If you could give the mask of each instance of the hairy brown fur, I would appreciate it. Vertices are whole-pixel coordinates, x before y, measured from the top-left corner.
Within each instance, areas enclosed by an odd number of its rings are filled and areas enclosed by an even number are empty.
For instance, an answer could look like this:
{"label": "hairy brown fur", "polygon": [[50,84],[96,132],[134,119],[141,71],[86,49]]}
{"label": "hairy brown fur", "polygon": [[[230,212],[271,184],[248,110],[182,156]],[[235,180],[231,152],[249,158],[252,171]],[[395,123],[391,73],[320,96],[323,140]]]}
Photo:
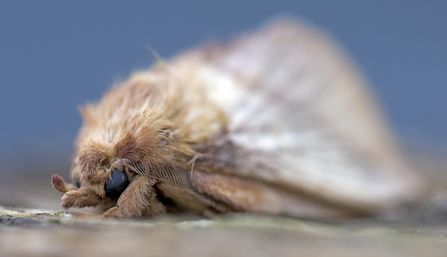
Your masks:
{"label": "hairy brown fur", "polygon": [[[189,210],[197,213],[239,211],[325,218],[378,212],[413,199],[418,193],[417,180],[401,157],[373,101],[368,94],[360,77],[344,56],[326,38],[313,30],[294,21],[282,21],[224,44],[213,44],[187,52],[167,63],[160,63],[146,71],[136,72],[127,80],[110,89],[98,103],[88,104],[81,109],[84,122],[75,145],[76,149],[72,173],[73,179],[80,182],[80,188],[65,183],[60,176],[54,175],[52,179],[53,187],[63,194],[62,203],[63,208],[117,204],[104,213],[103,217],[130,217],[146,215],[150,216],[169,211]],[[115,169],[124,172],[130,183],[117,200],[106,196],[105,184]]]}
{"label": "hairy brown fur", "polygon": [[[160,64],[151,71],[134,74],[127,82],[110,90],[98,104],[90,104],[80,110],[85,122],[76,143],[77,151],[72,175],[80,180],[82,187],[74,190],[72,184],[63,189],[59,184],[65,184],[58,175],[54,177],[53,184],[56,189],[65,194],[62,200],[63,208],[91,206],[96,206],[105,198],[104,184],[113,169],[125,170],[131,181],[130,185],[118,200],[117,205],[103,214],[107,217],[130,217],[163,212],[163,208],[159,207],[155,211],[150,211],[150,206],[157,202],[153,188],[154,184],[163,181],[174,186],[160,186],[171,191],[182,191],[182,187],[192,190],[187,173],[189,168],[188,161],[196,154],[192,147],[195,142],[208,139],[224,128],[225,116],[210,103],[200,91],[185,92],[184,83],[189,83],[177,77],[181,75]],[[206,201],[197,196],[198,202]],[[86,201],[89,197],[93,198],[91,202]],[[206,204],[200,210],[206,210]]]}

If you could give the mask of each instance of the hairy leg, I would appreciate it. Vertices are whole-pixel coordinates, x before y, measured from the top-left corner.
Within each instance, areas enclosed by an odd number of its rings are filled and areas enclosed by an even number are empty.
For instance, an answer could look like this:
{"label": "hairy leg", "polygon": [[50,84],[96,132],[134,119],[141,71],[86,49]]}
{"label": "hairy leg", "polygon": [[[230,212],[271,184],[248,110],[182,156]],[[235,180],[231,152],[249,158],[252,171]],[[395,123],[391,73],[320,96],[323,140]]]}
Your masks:
{"label": "hairy leg", "polygon": [[212,199],[209,199],[190,189],[178,186],[171,183],[163,182],[157,184],[157,188],[161,191],[164,197],[169,198],[176,204],[181,207],[198,213],[203,214],[211,208],[219,212],[225,212],[229,210],[227,205],[217,202]]}
{"label": "hairy leg", "polygon": [[[151,201],[153,202],[155,198],[155,193],[153,187],[156,181],[155,179],[152,179],[142,175],[139,175],[126,189],[123,193],[119,198],[116,206],[111,208],[104,213],[103,213],[102,217],[108,217],[125,218],[142,216],[143,214],[147,213],[151,206]],[[156,208],[159,209],[159,207],[157,204]]]}
{"label": "hairy leg", "polygon": [[90,189],[86,187],[77,188],[74,185],[65,183],[64,179],[57,175],[52,175],[52,184],[55,189],[60,192],[64,194],[61,199],[61,203],[63,208],[68,209],[72,207],[78,207],[80,208],[92,206],[96,206],[104,201],[98,196]]}

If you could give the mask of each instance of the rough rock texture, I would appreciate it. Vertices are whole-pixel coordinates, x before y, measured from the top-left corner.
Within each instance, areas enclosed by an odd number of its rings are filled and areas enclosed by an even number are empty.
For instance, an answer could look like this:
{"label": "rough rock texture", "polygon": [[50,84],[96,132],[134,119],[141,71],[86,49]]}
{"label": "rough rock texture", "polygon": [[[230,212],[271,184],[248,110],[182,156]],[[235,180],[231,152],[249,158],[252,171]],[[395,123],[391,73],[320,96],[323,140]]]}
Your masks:
{"label": "rough rock texture", "polygon": [[364,220],[337,222],[322,222],[276,217],[264,217],[244,214],[220,216],[213,221],[189,216],[164,217],[154,220],[107,220],[88,217],[80,217],[74,213],[58,211],[28,210],[17,210],[2,208],[0,212],[0,256],[197,256],[329,256],[392,256],[444,256],[447,252],[447,227],[429,227]]}

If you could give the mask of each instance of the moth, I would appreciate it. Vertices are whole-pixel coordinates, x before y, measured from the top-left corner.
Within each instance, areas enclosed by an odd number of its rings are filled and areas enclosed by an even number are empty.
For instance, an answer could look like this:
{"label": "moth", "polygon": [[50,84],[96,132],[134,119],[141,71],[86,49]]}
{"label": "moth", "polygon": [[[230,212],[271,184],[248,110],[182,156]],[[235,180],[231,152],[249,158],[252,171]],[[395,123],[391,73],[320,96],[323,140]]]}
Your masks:
{"label": "moth", "polygon": [[245,212],[326,219],[383,213],[415,200],[421,193],[420,179],[404,159],[366,82],[350,60],[330,38],[311,26],[292,19],[273,21],[254,32],[246,33],[222,43],[216,42],[184,52],[168,61],[160,61],[148,70],[133,73],[129,79],[110,89],[99,102],[85,105],[81,110],[84,122],[75,144],[76,149],[71,176],[74,184],[66,183],[60,175],[52,175],[52,186],[62,194],[61,203],[63,208],[95,206],[105,206],[103,217],[125,218],[190,211],[202,214],[229,212]]}

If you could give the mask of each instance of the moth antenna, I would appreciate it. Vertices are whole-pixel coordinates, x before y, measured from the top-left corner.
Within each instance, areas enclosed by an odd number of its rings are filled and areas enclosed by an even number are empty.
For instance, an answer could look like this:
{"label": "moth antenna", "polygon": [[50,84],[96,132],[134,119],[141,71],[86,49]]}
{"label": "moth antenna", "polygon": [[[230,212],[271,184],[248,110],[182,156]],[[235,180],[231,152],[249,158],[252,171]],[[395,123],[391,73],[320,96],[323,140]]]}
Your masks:
{"label": "moth antenna", "polygon": [[56,174],[53,174],[51,180],[51,181],[53,188],[59,192],[64,194],[68,192],[69,191],[78,189],[73,185],[71,184],[67,184],[62,177]]}
{"label": "moth antenna", "polygon": [[145,173],[143,167],[142,169],[141,164],[137,163],[128,163],[126,167],[131,170],[135,172],[140,174],[144,174]]}

